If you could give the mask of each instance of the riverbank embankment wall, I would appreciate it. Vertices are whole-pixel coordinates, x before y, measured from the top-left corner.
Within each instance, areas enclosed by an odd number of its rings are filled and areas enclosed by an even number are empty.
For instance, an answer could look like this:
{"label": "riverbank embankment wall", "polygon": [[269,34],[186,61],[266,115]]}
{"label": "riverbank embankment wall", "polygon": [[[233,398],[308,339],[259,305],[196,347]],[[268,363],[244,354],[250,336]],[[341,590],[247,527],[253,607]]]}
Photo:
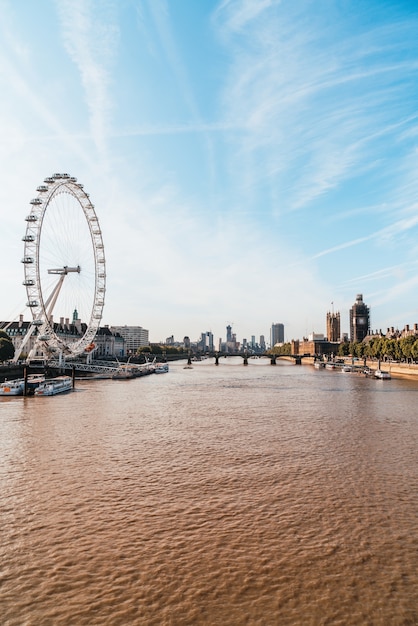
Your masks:
{"label": "riverbank embankment wall", "polygon": [[[410,363],[397,363],[381,362],[380,369],[390,372],[393,378],[402,378],[418,380],[418,364]],[[371,369],[377,369],[378,365],[378,360],[367,359],[365,365]],[[301,360],[302,365],[309,365],[313,366],[315,359],[314,357],[303,357]],[[294,361],[293,357],[278,357],[281,359],[290,361]],[[347,364],[351,364],[351,359],[346,359]],[[356,361],[358,365],[361,361]],[[364,364],[363,360],[361,363]]]}

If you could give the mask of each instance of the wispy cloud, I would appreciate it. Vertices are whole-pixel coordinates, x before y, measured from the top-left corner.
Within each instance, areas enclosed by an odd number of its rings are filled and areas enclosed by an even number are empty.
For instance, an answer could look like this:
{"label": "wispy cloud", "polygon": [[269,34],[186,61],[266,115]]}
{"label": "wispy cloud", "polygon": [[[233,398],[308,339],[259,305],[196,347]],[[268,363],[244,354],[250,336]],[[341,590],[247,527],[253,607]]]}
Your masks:
{"label": "wispy cloud", "polygon": [[224,28],[234,32],[240,31],[255,19],[261,15],[265,10],[280,3],[280,0],[222,0],[215,12],[215,18],[224,24]]}
{"label": "wispy cloud", "polygon": [[344,242],[335,246],[322,250],[311,257],[311,260],[317,259],[345,249],[353,247],[371,240],[388,241],[394,238],[400,234],[414,228],[418,223],[418,215],[417,215],[399,220],[388,226],[378,230],[363,237],[356,238],[350,241]]}
{"label": "wispy cloud", "polygon": [[1,20],[0,29],[2,41],[7,43],[2,48],[0,54],[0,70],[3,84],[7,86],[9,98],[15,98],[17,102],[30,102],[31,110],[31,115],[44,124],[47,130],[43,130],[42,134],[33,132],[33,126],[26,129],[23,119],[16,113],[11,121],[8,116],[1,119],[0,125],[2,140],[0,148],[0,154],[4,154],[6,160],[12,153],[23,149],[24,143],[32,139],[38,140],[59,137],[70,153],[76,155],[83,164],[91,165],[93,161],[79,143],[78,138],[71,134],[60,116],[51,105],[45,93],[39,89],[39,84],[33,76],[30,57],[24,52],[25,44],[21,43],[17,34],[12,39],[9,32],[4,32],[8,22]]}
{"label": "wispy cloud", "polygon": [[161,45],[165,55],[166,61],[171,68],[179,84],[179,91],[184,98],[194,121],[200,122],[200,115],[194,94],[194,91],[187,72],[186,65],[180,54],[170,23],[170,6],[167,0],[148,0],[148,7],[154,21]]}
{"label": "wispy cloud", "polygon": [[[418,284],[418,275],[415,275],[404,280],[397,280],[394,284],[386,286],[386,288],[381,290],[375,297],[375,305],[380,306],[386,303],[394,302],[403,296],[407,295],[410,296],[411,292],[415,291]],[[416,302],[415,304],[415,312],[417,311]]]}
{"label": "wispy cloud", "polygon": [[381,281],[384,279],[395,277],[401,280],[409,272],[415,272],[418,265],[418,260],[414,262],[401,263],[396,265],[391,265],[372,272],[355,276],[345,281],[344,285],[361,284],[366,282]]}
{"label": "wispy cloud", "polygon": [[139,127],[135,127],[120,131],[112,132],[112,137],[149,136],[168,135],[220,133],[224,132],[240,130],[241,129],[237,126],[227,122],[216,122],[210,123],[200,122],[181,124],[165,124]]}
{"label": "wispy cloud", "polygon": [[64,43],[71,58],[79,70],[89,112],[91,133],[100,155],[106,162],[107,144],[106,140],[109,124],[109,119],[113,104],[110,92],[111,78],[111,70],[116,52],[119,36],[114,5],[110,2],[99,2],[95,0],[57,0],[56,5],[62,26]]}
{"label": "wispy cloud", "polygon": [[[406,88],[411,92],[410,76],[418,71],[417,60],[404,58],[412,32],[409,24],[398,23],[388,27],[376,26],[352,36],[349,23],[336,7],[332,6],[334,30],[330,30],[323,13],[303,12],[300,6],[286,2],[247,2],[243,0],[224,0],[214,14],[214,22],[230,55],[230,61],[223,101],[225,118],[236,121],[245,131],[230,140],[231,168],[247,174],[241,186],[248,188],[262,184],[277,190],[282,202],[272,210],[279,213],[304,209],[373,166],[377,143],[406,131],[411,119],[410,108],[405,107],[405,114],[399,118],[399,111],[403,106]],[[405,30],[405,43],[398,35]]]}
{"label": "wispy cloud", "polygon": [[199,129],[204,143],[207,162],[207,166],[210,178],[214,179],[216,169],[214,151],[211,135],[202,119],[195,95],[193,86],[187,70],[187,66],[179,50],[170,21],[170,11],[171,5],[165,0],[147,0],[149,10],[152,16],[159,38],[160,44],[164,52],[166,61],[171,68],[179,87],[178,92],[182,95],[190,114],[192,122],[192,126]]}

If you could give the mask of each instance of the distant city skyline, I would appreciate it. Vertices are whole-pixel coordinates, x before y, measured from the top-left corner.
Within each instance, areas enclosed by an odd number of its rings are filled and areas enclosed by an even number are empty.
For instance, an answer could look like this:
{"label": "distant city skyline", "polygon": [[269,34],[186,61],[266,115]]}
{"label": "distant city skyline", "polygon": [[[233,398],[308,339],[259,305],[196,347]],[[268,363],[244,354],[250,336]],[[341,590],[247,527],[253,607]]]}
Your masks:
{"label": "distant city skyline", "polygon": [[83,0],[2,0],[0,27],[0,165],[2,173],[0,192],[0,262],[3,293],[1,319],[30,319],[23,282],[22,256],[25,221],[38,186],[55,172],[67,172],[84,184],[99,218],[106,259],[106,292],[102,325],[139,325],[149,330],[153,343],[169,337],[198,339],[201,332],[212,332],[216,344],[230,322],[239,339],[269,335],[272,319],[284,324],[286,341],[312,333],[326,333],[326,311],[341,311],[341,332],[350,333],[349,311],[357,294],[362,292],[371,309],[371,328],[401,327],[418,322],[418,178],[418,116],[416,110],[416,87],[418,80],[418,3],[388,1],[307,3],[288,0],[183,0],[142,0],[138,2]]}
{"label": "distant city skyline", "polygon": [[[363,301],[363,294],[357,294],[351,307],[346,311],[327,311],[324,306],[324,315],[322,327],[302,332],[300,336],[287,337],[285,325],[281,323],[271,323],[269,331],[269,345],[272,346],[276,343],[289,342],[314,334],[322,334],[331,341],[343,341],[345,336],[351,341],[361,341],[368,333],[381,332],[385,334],[389,329],[400,330],[418,323],[409,319],[401,326],[390,323],[384,327],[371,326],[371,308]],[[199,331],[196,337],[186,334],[180,337],[172,334],[168,337],[157,339],[152,338],[152,328],[146,328],[137,323],[133,325],[121,323],[122,324],[101,324],[101,327],[108,327],[122,334],[121,329],[128,327],[136,329],[141,329],[142,337],[147,337],[151,343],[171,344],[187,342],[198,343],[205,342],[212,347],[221,342],[236,341],[242,344],[244,340],[247,345],[255,340],[256,335],[260,338],[257,344],[264,343],[265,333],[250,333],[251,341],[247,340],[244,335],[240,335],[234,328],[233,324],[228,324],[224,327],[223,332],[215,333],[211,331]],[[30,310],[26,309],[26,316],[22,314],[18,316],[26,322],[31,322]],[[18,321],[18,318],[14,319],[0,319],[0,321],[7,322]],[[72,313],[72,319],[77,312],[76,308]],[[357,329],[360,319],[360,330]],[[345,324],[340,322],[346,318]],[[64,320],[68,322],[69,316]],[[61,317],[61,321],[65,319]]]}
{"label": "distant city skyline", "polygon": [[[249,342],[246,338],[239,339],[229,323],[225,329],[225,341],[221,336],[216,343],[212,332],[208,331],[202,332],[199,339],[193,341],[187,336],[177,341],[173,335],[160,342],[149,341],[149,330],[139,326],[100,326],[94,339],[88,346],[85,352],[95,354],[93,358],[114,357],[129,357],[135,355],[142,348],[158,345],[207,353],[252,354],[263,354],[266,349],[288,344],[292,354],[325,354],[335,350],[335,344],[358,343],[377,337],[385,337],[391,340],[418,336],[418,323],[406,324],[401,328],[389,327],[385,329],[372,330],[370,326],[370,309],[363,299],[363,294],[357,294],[356,299],[349,312],[350,322],[350,335],[340,332],[340,312],[328,311],[326,315],[327,333],[308,333],[302,337],[284,342],[284,325],[280,323],[272,323],[270,331],[270,344],[265,344],[264,335],[260,335],[259,342],[253,334]],[[5,331],[11,339],[15,349],[14,360],[18,361],[22,356],[29,359],[42,358],[45,354],[44,334],[35,322],[24,320],[21,313],[19,319],[7,322],[0,320],[0,330]],[[59,323],[50,318],[50,333],[54,333],[51,346],[56,341],[59,345],[77,346],[86,335],[88,327],[78,316],[78,311],[74,310],[72,319],[60,317]]]}

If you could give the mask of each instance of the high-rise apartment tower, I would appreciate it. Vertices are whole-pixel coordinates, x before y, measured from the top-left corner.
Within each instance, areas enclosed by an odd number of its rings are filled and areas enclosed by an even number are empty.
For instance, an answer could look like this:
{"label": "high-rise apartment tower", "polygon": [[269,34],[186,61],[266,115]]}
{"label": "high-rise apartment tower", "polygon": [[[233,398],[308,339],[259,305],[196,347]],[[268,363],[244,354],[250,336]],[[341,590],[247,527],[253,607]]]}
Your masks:
{"label": "high-rise apartment tower", "polygon": [[271,327],[270,336],[270,341],[271,347],[278,343],[284,343],[284,325],[281,323],[273,323]]}

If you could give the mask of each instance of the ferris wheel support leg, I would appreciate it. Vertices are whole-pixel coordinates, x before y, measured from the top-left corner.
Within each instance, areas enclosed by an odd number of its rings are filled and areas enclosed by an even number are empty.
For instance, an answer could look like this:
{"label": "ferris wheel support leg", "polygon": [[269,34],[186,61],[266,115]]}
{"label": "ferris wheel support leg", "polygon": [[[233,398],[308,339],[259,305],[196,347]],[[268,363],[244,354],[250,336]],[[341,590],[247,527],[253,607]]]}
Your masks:
{"label": "ferris wheel support leg", "polygon": [[62,273],[55,287],[49,297],[45,303],[45,308],[49,307],[47,314],[47,319],[49,320],[52,313],[59,294],[66,274]]}
{"label": "ferris wheel support leg", "polygon": [[16,362],[19,360],[25,346],[34,332],[36,327],[33,323],[29,328],[18,350],[16,351],[14,356],[12,362]]}

